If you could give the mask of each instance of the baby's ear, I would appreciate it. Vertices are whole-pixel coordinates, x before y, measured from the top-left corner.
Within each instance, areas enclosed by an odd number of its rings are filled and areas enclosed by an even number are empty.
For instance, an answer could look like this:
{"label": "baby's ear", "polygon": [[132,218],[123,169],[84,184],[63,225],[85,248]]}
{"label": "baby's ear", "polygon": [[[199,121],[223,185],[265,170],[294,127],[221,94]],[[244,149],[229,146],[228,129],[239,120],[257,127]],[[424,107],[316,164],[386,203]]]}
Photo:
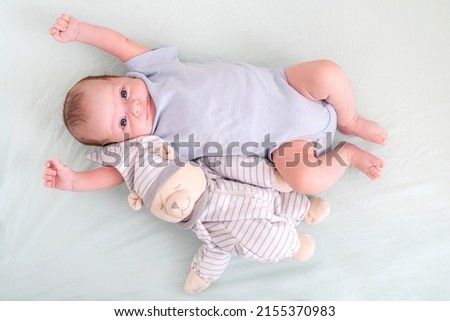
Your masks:
{"label": "baby's ear", "polygon": [[161,144],[161,146],[160,153],[162,158],[165,160],[174,160],[175,156],[175,153],[173,147],[172,147],[167,143],[165,142]]}

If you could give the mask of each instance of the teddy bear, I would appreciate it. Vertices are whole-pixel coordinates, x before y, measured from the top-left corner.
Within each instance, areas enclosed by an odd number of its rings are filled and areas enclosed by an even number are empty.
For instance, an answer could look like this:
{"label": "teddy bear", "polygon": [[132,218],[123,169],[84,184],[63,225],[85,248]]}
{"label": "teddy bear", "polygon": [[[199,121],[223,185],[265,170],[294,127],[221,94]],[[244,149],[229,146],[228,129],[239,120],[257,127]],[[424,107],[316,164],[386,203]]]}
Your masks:
{"label": "teddy bear", "polygon": [[158,218],[176,224],[183,229],[191,229],[203,243],[192,260],[191,269],[184,286],[185,291],[190,294],[198,294],[207,288],[222,275],[232,255],[267,263],[275,263],[285,258],[300,261],[307,261],[315,252],[315,243],[310,235],[297,232],[296,227],[301,221],[307,224],[317,224],[327,217],[330,211],[329,203],[320,198],[309,198],[305,195],[293,191],[280,176],[270,162],[256,157],[232,156],[217,157],[211,156],[201,158],[194,161],[185,161],[176,156],[172,148],[158,137],[149,135],[124,142],[106,146],[88,156],[92,160],[100,162],[104,166],[115,166],[124,178],[131,192],[128,198],[129,204],[133,209],[138,210],[143,206]]}

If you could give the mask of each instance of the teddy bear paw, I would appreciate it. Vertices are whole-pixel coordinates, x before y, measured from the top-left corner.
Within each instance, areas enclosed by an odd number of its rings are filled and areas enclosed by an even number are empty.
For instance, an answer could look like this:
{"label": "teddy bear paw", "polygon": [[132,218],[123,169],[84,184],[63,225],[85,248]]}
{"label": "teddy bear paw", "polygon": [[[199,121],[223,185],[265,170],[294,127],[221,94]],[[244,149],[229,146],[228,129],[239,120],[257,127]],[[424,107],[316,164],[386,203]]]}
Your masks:
{"label": "teddy bear paw", "polygon": [[311,204],[308,212],[303,220],[304,223],[309,224],[318,224],[321,222],[329,215],[330,211],[330,206],[328,202],[321,198],[317,198],[315,197],[310,199]]}
{"label": "teddy bear paw", "polygon": [[315,249],[315,242],[313,238],[309,235],[300,233],[298,236],[301,244],[300,248],[297,252],[291,259],[297,261],[302,262],[306,261],[310,259],[314,253]]}
{"label": "teddy bear paw", "polygon": [[128,196],[128,201],[129,205],[133,210],[138,211],[142,208],[143,202],[139,195],[135,192],[133,190]]}
{"label": "teddy bear paw", "polygon": [[201,278],[197,273],[191,270],[191,271],[187,278],[184,286],[184,290],[189,294],[198,294],[205,290],[205,289],[209,287],[210,283],[208,283]]}

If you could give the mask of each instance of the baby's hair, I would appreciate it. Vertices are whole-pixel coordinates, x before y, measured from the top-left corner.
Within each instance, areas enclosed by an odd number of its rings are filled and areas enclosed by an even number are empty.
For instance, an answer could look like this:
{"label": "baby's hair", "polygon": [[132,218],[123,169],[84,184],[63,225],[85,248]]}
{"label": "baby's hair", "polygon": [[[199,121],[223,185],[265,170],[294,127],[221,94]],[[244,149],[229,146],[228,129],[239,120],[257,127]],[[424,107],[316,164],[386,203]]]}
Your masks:
{"label": "baby's hair", "polygon": [[64,124],[74,138],[75,138],[81,143],[85,145],[102,146],[105,142],[98,140],[94,138],[90,138],[84,127],[87,123],[86,113],[83,104],[83,100],[85,93],[83,89],[83,85],[92,80],[106,80],[119,76],[105,75],[100,76],[89,76],[82,79],[75,84],[68,92],[64,101],[63,116]]}

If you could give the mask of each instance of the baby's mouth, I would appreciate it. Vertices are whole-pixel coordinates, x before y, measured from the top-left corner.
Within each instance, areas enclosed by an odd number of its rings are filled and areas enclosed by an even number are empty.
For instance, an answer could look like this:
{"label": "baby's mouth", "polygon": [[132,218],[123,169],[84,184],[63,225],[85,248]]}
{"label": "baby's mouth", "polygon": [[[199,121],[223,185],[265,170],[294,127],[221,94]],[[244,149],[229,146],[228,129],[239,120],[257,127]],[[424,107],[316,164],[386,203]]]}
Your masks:
{"label": "baby's mouth", "polygon": [[148,120],[149,116],[149,106],[150,104],[149,100],[149,96],[147,96],[146,104],[145,106],[146,120]]}

